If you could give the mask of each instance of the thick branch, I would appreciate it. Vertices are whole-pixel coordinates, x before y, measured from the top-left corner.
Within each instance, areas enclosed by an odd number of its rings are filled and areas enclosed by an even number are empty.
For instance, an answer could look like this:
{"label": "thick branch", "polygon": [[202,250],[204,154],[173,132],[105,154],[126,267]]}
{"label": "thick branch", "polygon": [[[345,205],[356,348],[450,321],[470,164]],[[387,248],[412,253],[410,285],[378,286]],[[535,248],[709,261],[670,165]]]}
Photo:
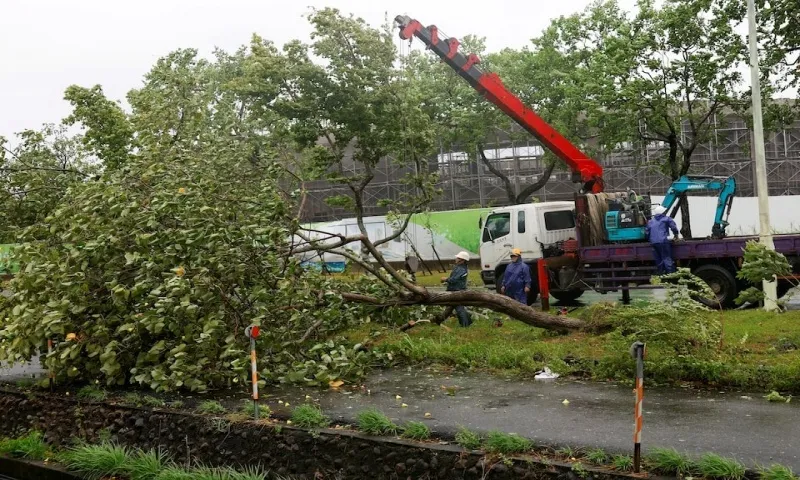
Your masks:
{"label": "thick branch", "polygon": [[502,171],[497,168],[489,161],[484,152],[483,144],[478,144],[478,152],[482,162],[492,174],[496,176],[504,183],[509,202],[516,203],[516,192],[509,178]]}
{"label": "thick branch", "polygon": [[528,197],[537,191],[543,188],[549,180],[555,167],[556,163],[552,162],[547,166],[540,179],[524,188],[515,198],[515,204],[522,204],[526,202]]}
{"label": "thick branch", "polygon": [[409,212],[406,216],[399,229],[396,229],[393,234],[382,239],[374,242],[374,244],[376,247],[389,242],[395,239],[404,233],[407,228],[410,222],[411,218],[413,214]]}
{"label": "thick branch", "polygon": [[[328,235],[325,239],[315,240],[298,232],[295,233],[310,245],[309,246],[296,249],[294,249],[292,253],[296,254],[319,250],[330,251],[341,247],[351,243],[359,242],[365,237],[361,234],[348,236],[301,227],[301,230]],[[332,238],[338,238],[339,240],[332,244],[319,244],[321,242]]]}
{"label": "thick branch", "polygon": [[362,303],[385,307],[399,307],[419,305],[458,306],[458,305],[488,308],[496,312],[503,313],[511,317],[534,327],[555,330],[576,330],[586,327],[585,323],[580,320],[563,316],[554,316],[534,309],[502,295],[489,292],[466,290],[467,291],[433,293],[425,297],[418,297],[407,299],[397,299],[383,300],[365,295],[353,293],[342,293],[342,297],[347,301]]}

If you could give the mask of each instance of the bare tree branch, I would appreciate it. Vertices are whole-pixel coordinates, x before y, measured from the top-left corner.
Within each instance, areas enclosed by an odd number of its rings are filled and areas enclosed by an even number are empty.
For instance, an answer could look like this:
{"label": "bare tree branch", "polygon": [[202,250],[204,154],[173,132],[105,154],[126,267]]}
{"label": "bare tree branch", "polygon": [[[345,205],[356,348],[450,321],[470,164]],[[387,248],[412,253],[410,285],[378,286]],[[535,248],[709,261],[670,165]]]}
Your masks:
{"label": "bare tree branch", "polygon": [[506,175],[492,164],[485,155],[483,145],[478,143],[478,152],[482,162],[492,174],[498,177],[504,184],[509,201],[516,204],[516,192],[508,176]]}
{"label": "bare tree branch", "polygon": [[516,196],[515,201],[516,204],[521,204],[526,202],[528,197],[529,197],[535,192],[543,188],[549,180],[556,165],[556,162],[551,162],[546,168],[539,179],[534,183],[527,186]]}

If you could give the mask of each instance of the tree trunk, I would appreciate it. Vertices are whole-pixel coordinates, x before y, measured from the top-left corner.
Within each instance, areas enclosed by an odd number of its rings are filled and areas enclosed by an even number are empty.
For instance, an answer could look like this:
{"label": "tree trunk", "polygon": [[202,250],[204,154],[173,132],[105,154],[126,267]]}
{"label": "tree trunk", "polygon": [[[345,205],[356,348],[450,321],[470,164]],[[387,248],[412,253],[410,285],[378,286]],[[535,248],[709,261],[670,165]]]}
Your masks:
{"label": "tree trunk", "polygon": [[478,152],[482,162],[492,174],[499,178],[503,183],[509,201],[512,205],[516,203],[516,190],[507,175],[493,165],[489,159],[486,156],[484,152],[484,148],[482,144],[477,144]]}
{"label": "tree trunk", "polygon": [[[680,169],[677,156],[679,148],[677,136],[673,134],[668,139],[669,150],[668,159],[670,170],[670,177],[673,182],[681,177],[683,168],[688,168],[688,165],[684,165]],[[681,226],[680,230],[683,237],[687,239],[691,239],[691,234],[690,217],[688,199],[684,194],[679,200],[681,215]]]}
{"label": "tree trunk", "polygon": [[690,219],[689,198],[684,194],[680,199],[680,205],[681,219],[682,219],[680,231],[684,239],[691,239],[692,237]]}
{"label": "tree trunk", "polygon": [[[530,326],[544,329],[561,331],[582,329],[587,326],[584,321],[564,316],[556,316],[539,311],[520,303],[505,296],[490,292],[466,290],[467,291],[433,293],[429,292],[427,296],[414,295],[407,298],[382,300],[371,296],[352,293],[342,293],[342,297],[347,301],[372,304],[376,306],[387,307],[396,307],[420,305],[455,306],[459,305],[486,308],[499,313],[503,313]],[[445,319],[437,319],[434,323],[440,323]]]}
{"label": "tree trunk", "polygon": [[527,203],[527,199],[534,193],[543,188],[549,180],[557,162],[553,162],[545,168],[540,179],[536,182],[526,187],[516,196],[515,201],[516,204],[522,204]]}

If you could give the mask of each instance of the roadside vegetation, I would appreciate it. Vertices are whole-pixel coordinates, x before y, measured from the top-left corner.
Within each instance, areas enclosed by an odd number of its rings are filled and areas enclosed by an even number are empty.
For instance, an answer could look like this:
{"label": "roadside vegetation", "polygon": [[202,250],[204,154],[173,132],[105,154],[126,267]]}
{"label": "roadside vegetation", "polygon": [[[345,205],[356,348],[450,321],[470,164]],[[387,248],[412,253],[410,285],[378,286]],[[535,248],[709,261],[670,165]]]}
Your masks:
{"label": "roadside vegetation", "polygon": [[[229,467],[213,468],[201,465],[189,468],[174,463],[168,453],[158,450],[132,449],[112,442],[106,438],[95,444],[79,442],[74,447],[61,451],[55,451],[45,443],[41,433],[33,431],[14,439],[0,438],[0,454],[30,460],[53,460],[64,465],[68,470],[88,479],[115,478],[131,480],[170,480],[174,479],[227,480],[275,479],[283,478],[253,467],[234,469]],[[565,447],[556,452],[544,446],[536,447],[528,438],[494,430],[483,437],[463,427],[456,435],[456,442],[466,450],[483,450],[488,455],[504,459],[516,455],[535,455],[546,463],[550,457],[572,464],[572,471],[582,478],[589,473],[586,466],[600,467],[629,473],[633,468],[633,459],[626,455],[610,455],[599,449],[583,451]],[[721,480],[744,480],[747,469],[741,462],[712,453],[691,457],[674,449],[653,448],[644,456],[643,469],[657,474],[681,477],[698,477]],[[374,435],[399,435],[409,439],[423,442],[436,437],[425,423],[411,421],[400,428],[378,410],[370,409],[358,413],[358,429]],[[790,468],[777,464],[766,467],[758,467],[756,471],[760,480],[794,480],[798,478]],[[317,407],[307,405],[295,408],[295,412],[308,412],[313,409],[315,418],[325,417]]]}
{"label": "roadside vegetation", "polygon": [[[601,380],[615,380],[626,381],[632,379],[634,365],[627,350],[634,338],[616,331],[603,333],[577,332],[561,335],[515,322],[504,322],[501,327],[494,327],[495,320],[506,320],[501,316],[486,312],[475,316],[476,322],[468,329],[456,328],[455,319],[444,322],[445,329],[432,324],[420,324],[406,333],[372,324],[360,325],[346,333],[353,344],[371,340],[374,348],[392,355],[396,364],[421,365],[468,371],[483,371],[505,375],[531,376],[546,366],[557,373]],[[718,325],[718,333],[700,348],[691,345],[693,335],[683,336],[689,343],[678,345],[676,336],[667,341],[655,337],[648,342],[645,382],[651,385],[685,383],[718,387],[731,387],[776,393],[769,395],[770,401],[786,401],[788,394],[800,392],[800,385],[795,380],[800,374],[800,312],[796,311],[775,314],[753,309],[721,312],[707,310],[696,312],[696,325],[701,331],[710,325]],[[570,315],[594,321],[616,314],[628,307],[633,316],[660,308],[663,304],[640,304],[629,307],[601,304],[573,311]],[[669,326],[670,317],[660,325],[672,332],[685,321]],[[680,354],[691,351],[692,355]]]}

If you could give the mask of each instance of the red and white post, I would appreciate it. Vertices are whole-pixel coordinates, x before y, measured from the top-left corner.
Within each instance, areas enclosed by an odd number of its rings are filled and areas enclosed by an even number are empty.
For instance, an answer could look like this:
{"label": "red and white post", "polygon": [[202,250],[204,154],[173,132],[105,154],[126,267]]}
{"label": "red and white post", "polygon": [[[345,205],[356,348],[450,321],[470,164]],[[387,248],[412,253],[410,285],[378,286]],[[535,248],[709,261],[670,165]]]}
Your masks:
{"label": "red and white post", "polygon": [[634,454],[634,472],[639,474],[641,466],[641,438],[643,422],[643,375],[645,348],[645,344],[637,341],[631,345],[631,356],[635,359],[636,363],[635,392],[636,399],[635,408]]}
{"label": "red and white post", "polygon": [[[55,374],[51,363],[49,370],[49,389],[51,393],[54,391]],[[53,348],[53,339],[48,338],[47,342],[48,352],[48,357],[52,356]]]}
{"label": "red and white post", "polygon": [[542,311],[549,311],[549,279],[546,262],[543,258],[537,261],[537,275],[539,292],[541,297],[541,301]]}
{"label": "red and white post", "polygon": [[259,420],[258,374],[257,370],[256,339],[260,332],[259,326],[251,325],[246,328],[245,333],[250,339],[251,378],[252,386],[252,397],[254,404],[254,419]]}

